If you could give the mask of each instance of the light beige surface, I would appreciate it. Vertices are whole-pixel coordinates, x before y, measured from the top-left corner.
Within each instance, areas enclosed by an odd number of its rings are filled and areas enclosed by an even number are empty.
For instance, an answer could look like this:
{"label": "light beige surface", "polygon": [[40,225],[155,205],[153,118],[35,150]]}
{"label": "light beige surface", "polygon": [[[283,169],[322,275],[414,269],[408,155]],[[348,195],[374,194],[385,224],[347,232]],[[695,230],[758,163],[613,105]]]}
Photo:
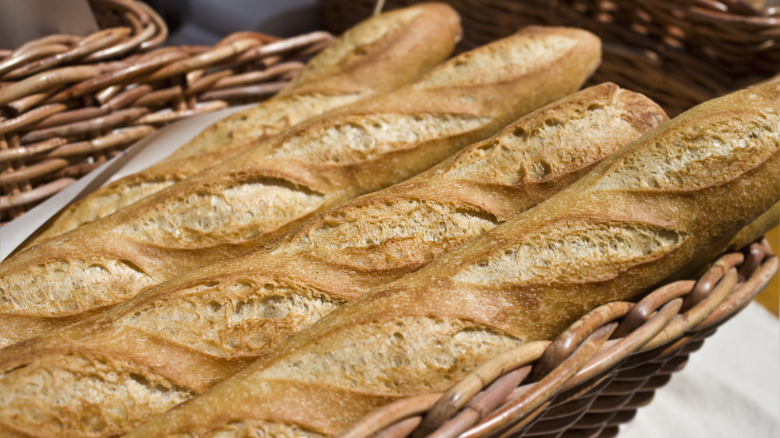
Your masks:
{"label": "light beige surface", "polygon": [[[511,125],[492,138],[476,144],[418,176],[387,189],[368,194],[317,217],[274,244],[272,249],[261,250],[189,274],[144,292],[107,313],[0,350],[0,432],[5,428],[60,433],[55,424],[75,434],[88,414],[92,423],[107,425],[99,432],[108,434],[127,429],[227,377],[254,358],[266,355],[292,334],[310,325],[341,303],[427,264],[433,258],[527,209],[573,182],[601,159],[666,119],[659,107],[642,96],[620,89],[612,84],[603,84],[569,96]],[[30,383],[43,378],[43,371],[53,378],[47,380],[45,393],[29,393]],[[138,381],[155,382],[169,391],[161,392],[152,385],[140,385]],[[35,410],[39,420],[13,414]],[[68,413],[57,410],[58,402],[67,399]],[[97,396],[104,401],[97,407],[91,403]],[[143,377],[135,380],[126,377],[131,374]],[[124,416],[116,414],[120,405]]]}
{"label": "light beige surface", "polygon": [[670,382],[656,392],[650,405],[639,409],[635,418],[620,429],[620,438],[688,438],[693,437],[726,438],[743,437],[772,438],[780,435],[780,381],[780,323],[775,316],[756,303],[750,303],[745,309],[718,328],[717,333],[707,338],[701,349],[693,353],[682,371],[674,374]]}
{"label": "light beige surface", "polygon": [[647,134],[608,159],[569,188],[532,209],[432,261],[428,266],[345,304],[283,345],[275,354],[252,365],[198,397],[143,426],[129,436],[172,436],[181,432],[197,436],[241,436],[246,433],[294,433],[303,436],[334,435],[365,413],[398,397],[421,392],[443,390],[478,364],[513,346],[536,339],[550,339],[586,311],[604,302],[633,298],[699,255],[699,251],[717,245],[780,200],[780,85],[775,84],[736,93],[702,104]]}
{"label": "light beige surface", "polygon": [[[157,284],[191,270],[238,255],[296,227],[308,218],[362,194],[380,189],[424,171],[465,146],[489,136],[518,117],[577,90],[600,62],[600,42],[594,35],[577,29],[529,27],[510,37],[456,57],[409,86],[324,115],[289,130],[236,157],[197,174],[112,215],[16,254],[0,263],[0,287],[6,299],[0,301],[0,343],[6,345],[99,312],[129,298],[148,285]],[[327,147],[311,150],[308,141],[319,142],[327,136]],[[389,129],[395,122],[404,123],[410,130]],[[62,283],[63,268],[69,280]]]}

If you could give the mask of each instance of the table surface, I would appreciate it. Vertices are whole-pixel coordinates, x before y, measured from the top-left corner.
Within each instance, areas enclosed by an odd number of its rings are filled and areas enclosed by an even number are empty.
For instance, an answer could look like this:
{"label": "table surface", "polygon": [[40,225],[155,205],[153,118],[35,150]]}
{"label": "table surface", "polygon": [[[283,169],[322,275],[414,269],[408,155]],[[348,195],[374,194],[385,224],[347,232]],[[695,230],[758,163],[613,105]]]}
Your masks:
{"label": "table surface", "polygon": [[685,368],[674,375],[669,383],[657,391],[651,404],[640,409],[633,421],[621,427],[619,438],[698,438],[780,438],[780,323],[776,317],[759,304],[752,303],[739,314],[719,328],[717,332],[707,339],[701,349],[691,355]]}

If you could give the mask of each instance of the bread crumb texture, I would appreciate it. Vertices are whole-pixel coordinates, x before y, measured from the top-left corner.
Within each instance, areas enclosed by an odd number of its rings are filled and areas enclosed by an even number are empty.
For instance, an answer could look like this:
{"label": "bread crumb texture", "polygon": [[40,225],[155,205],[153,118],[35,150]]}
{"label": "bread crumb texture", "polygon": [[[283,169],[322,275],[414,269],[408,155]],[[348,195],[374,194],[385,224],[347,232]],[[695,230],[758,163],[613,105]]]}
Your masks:
{"label": "bread crumb texture", "polygon": [[[615,144],[614,133],[633,133],[630,120],[624,116],[626,110],[607,101],[599,102],[594,101],[591,105],[568,105],[546,109],[543,118],[528,118],[526,122],[487,141],[470,148],[460,155],[455,166],[447,171],[448,177],[480,182],[508,185],[525,184],[548,180],[582,168],[597,161],[611,152],[613,148],[604,151],[604,146]],[[486,161],[492,165],[486,166]]]}
{"label": "bread crumb texture", "polygon": [[340,117],[336,122],[324,127],[317,124],[312,125],[312,129],[304,129],[284,139],[279,148],[272,156],[276,158],[295,158],[318,164],[350,164],[374,159],[389,152],[400,150],[428,141],[461,135],[480,128],[490,121],[490,117],[450,114],[364,114]]}
{"label": "bread crumb texture", "polygon": [[673,251],[684,243],[687,235],[679,231],[643,224],[633,224],[587,220],[581,221],[548,225],[529,236],[520,237],[517,244],[507,247],[476,263],[465,265],[453,278],[457,281],[478,285],[497,286],[555,282],[566,283],[580,283],[609,280],[625,269],[653,260]]}
{"label": "bread crumb texture", "polygon": [[298,239],[299,251],[309,247],[321,258],[333,264],[363,269],[378,270],[391,269],[410,263],[429,261],[442,251],[455,246],[476,235],[494,227],[499,222],[495,217],[476,211],[459,208],[455,205],[417,199],[392,199],[385,201],[339,209],[318,221],[320,225],[312,229]]}
{"label": "bread crumb texture", "polygon": [[[515,80],[517,76],[525,74],[546,65],[554,64],[556,60],[562,58],[564,54],[573,49],[579,44],[575,38],[568,36],[545,33],[521,40],[514,38],[502,40],[474,51],[463,53],[449,62],[444,63],[412,87],[418,90],[432,89],[440,87],[474,86],[500,83]],[[493,69],[485,70],[484,65],[494,65]]]}
{"label": "bread crumb texture", "polygon": [[[363,95],[359,93],[344,93],[340,94],[318,92],[281,95],[245,112],[237,113],[234,118],[230,119],[230,128],[225,130],[225,136],[216,145],[231,143],[235,146],[244,144],[248,146],[250,142],[280,133],[285,129],[309,117],[323,113],[333,108],[346,105],[359,99]],[[208,150],[216,150],[215,143],[212,143]]]}
{"label": "bread crumb texture", "polygon": [[[78,209],[78,214],[92,216],[79,218],[80,222],[79,225],[94,221],[116,211],[119,207],[133,203],[140,199],[162,190],[178,182],[180,179],[173,176],[170,176],[163,179],[152,180],[113,186],[111,191],[105,192],[96,192],[97,196],[91,198],[89,206],[89,209]],[[75,225],[70,228],[76,228]]]}
{"label": "bread crumb texture", "polygon": [[[636,148],[619,162],[619,167],[600,180],[591,190],[634,188],[653,190],[696,190],[720,185],[736,179],[772,156],[780,147],[780,115],[754,113],[741,114],[737,122],[731,114],[717,113],[690,126],[663,137],[663,141],[656,142],[649,147]],[[722,126],[728,126],[727,132]]]}
{"label": "bread crumb texture", "polygon": [[[56,260],[29,267],[24,271],[0,276],[0,312],[39,316],[60,316],[86,308],[92,308],[125,300],[137,291],[155,283],[153,279],[130,261],[94,257],[86,260]],[[110,287],[106,283],[115,278],[124,278],[123,282],[111,282]],[[82,293],[87,290],[93,291],[100,288],[101,293]]]}
{"label": "bread crumb texture", "polygon": [[321,114],[335,107],[346,105],[360,99],[364,95],[356,92],[340,93],[318,92],[284,94],[278,95],[258,105],[228,116],[212,125],[172,154],[170,159],[181,159],[223,149],[228,145],[232,147],[241,146],[281,132],[285,129],[309,117]]}
{"label": "bread crumb texture", "polygon": [[261,420],[246,419],[244,420],[231,421],[218,427],[199,434],[189,433],[177,433],[166,436],[169,438],[193,438],[197,437],[208,438],[242,438],[246,437],[263,438],[324,438],[327,436],[310,431],[301,428],[295,425],[291,425]]}
{"label": "bread crumb texture", "polygon": [[382,320],[349,325],[344,329],[319,339],[303,351],[295,351],[286,356],[283,361],[272,363],[260,373],[264,380],[285,380],[352,391],[390,396],[443,390],[488,359],[520,344],[521,340],[460,319],[416,316],[398,316],[390,320]]}
{"label": "bread crumb texture", "polygon": [[139,310],[128,314],[118,321],[119,326],[136,328],[156,337],[165,339],[172,343],[184,345],[214,356],[235,358],[244,355],[258,355],[267,351],[269,345],[277,345],[301,327],[311,325],[341,304],[341,300],[304,285],[270,281],[260,284],[253,280],[235,280],[200,284],[178,292],[169,298],[159,299]]}
{"label": "bread crumb texture", "polygon": [[42,356],[38,359],[6,371],[0,377],[0,424],[12,425],[20,431],[35,435],[56,436],[77,433],[81,436],[111,436],[129,431],[118,429],[115,425],[121,424],[135,427],[155,414],[166,411],[194,395],[192,391],[174,385],[167,380],[153,373],[144,371],[136,364],[115,360],[108,360],[82,355],[69,354],[52,357]]}
{"label": "bread crumb texture", "polygon": [[256,178],[243,181],[237,181],[234,185],[222,188],[209,186],[196,192],[170,198],[164,203],[157,203],[144,213],[143,217],[118,227],[118,232],[132,239],[175,248],[194,248],[222,242],[245,241],[272,231],[317,209],[323,202],[323,195],[280,179],[268,178]]}

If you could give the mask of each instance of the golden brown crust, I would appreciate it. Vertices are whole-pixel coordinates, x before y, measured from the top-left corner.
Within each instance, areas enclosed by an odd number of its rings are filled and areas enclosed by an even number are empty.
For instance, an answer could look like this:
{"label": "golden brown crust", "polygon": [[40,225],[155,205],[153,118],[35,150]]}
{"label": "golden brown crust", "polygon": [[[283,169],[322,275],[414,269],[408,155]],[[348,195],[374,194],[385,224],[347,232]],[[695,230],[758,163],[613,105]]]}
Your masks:
{"label": "golden brown crust", "polygon": [[382,14],[364,21],[348,31],[306,65],[298,77],[276,96],[255,106],[227,117],[211,126],[175,151],[170,157],[143,171],[111,183],[70,206],[58,215],[30,244],[36,244],[100,218],[202,170],[235,155],[255,143],[309,118],[379,93],[387,92],[418,78],[449,56],[460,37],[461,30],[458,16],[450,6],[439,3],[427,3]]}
{"label": "golden brown crust", "polygon": [[[264,251],[260,250],[189,274],[149,290],[105,313],[70,327],[42,335],[0,351],[0,372],[22,366],[58,369],[61,356],[79,357],[100,351],[104,359],[132,362],[171,386],[198,393],[230,375],[254,358],[265,356],[292,334],[311,324],[342,303],[372,288],[415,270],[441,254],[543,200],[587,171],[592,165],[649,129],[646,120],[663,121],[663,111],[650,100],[607,83],[573,94],[510,125],[490,139],[476,144],[406,182],[358,198],[311,220]],[[20,399],[30,377],[11,374],[0,378],[0,385],[14,379],[5,388],[8,399]],[[51,383],[51,390],[78,400],[78,379],[64,380],[61,384]],[[526,170],[537,168],[542,160],[548,172],[544,175]],[[37,410],[45,411],[50,400],[39,400]],[[65,424],[75,419],[61,416],[58,421]]]}
{"label": "golden brown crust", "polygon": [[772,206],[763,214],[742,229],[730,239],[727,248],[730,250],[736,251],[755,241],[763,236],[772,229],[780,225],[780,201]]}
{"label": "golden brown crust", "polygon": [[739,92],[702,104],[647,134],[609,158],[575,184],[523,214],[445,254],[423,268],[345,304],[283,345],[273,356],[255,363],[198,397],[148,423],[129,436],[168,436],[179,432],[201,437],[230,425],[249,424],[253,429],[289,429],[331,436],[375,407],[397,397],[424,391],[442,391],[475,366],[511,346],[538,339],[551,339],[583,313],[606,301],[632,299],[717,242],[737,231],[780,199],[780,85],[768,85]]}
{"label": "golden brown crust", "polygon": [[311,217],[356,196],[386,187],[427,169],[468,144],[483,139],[524,114],[577,90],[600,60],[600,42],[589,32],[565,28],[531,28],[453,59],[410,86],[328,114],[299,125],[230,160],[199,173],[110,216],[16,254],[0,264],[0,288],[9,300],[0,300],[0,330],[25,330],[4,324],[3,317],[21,314],[49,318],[86,312],[98,307],[114,305],[151,286],[193,269],[240,254],[286,232]]}

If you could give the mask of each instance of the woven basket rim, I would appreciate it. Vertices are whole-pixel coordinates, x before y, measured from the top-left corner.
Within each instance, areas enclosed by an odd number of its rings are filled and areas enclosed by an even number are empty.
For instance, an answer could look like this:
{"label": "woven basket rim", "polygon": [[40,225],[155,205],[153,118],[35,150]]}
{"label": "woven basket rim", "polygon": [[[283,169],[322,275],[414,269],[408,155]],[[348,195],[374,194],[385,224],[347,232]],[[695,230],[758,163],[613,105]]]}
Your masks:
{"label": "woven basket rim", "polygon": [[[521,433],[556,405],[598,388],[621,361],[641,365],[647,356],[659,357],[670,356],[690,343],[696,348],[721,325],[743,309],[768,283],[778,270],[778,259],[764,238],[736,252],[730,252],[721,256],[698,279],[676,281],[659,287],[636,302],[614,302],[598,307],[575,322],[553,341],[535,341],[502,354],[480,366],[444,393],[425,394],[399,399],[366,415],[342,434],[340,438],[355,438],[372,436],[380,432],[385,436],[427,436],[435,432],[435,436],[506,436],[508,432]],[[520,394],[512,400],[511,394]]]}

